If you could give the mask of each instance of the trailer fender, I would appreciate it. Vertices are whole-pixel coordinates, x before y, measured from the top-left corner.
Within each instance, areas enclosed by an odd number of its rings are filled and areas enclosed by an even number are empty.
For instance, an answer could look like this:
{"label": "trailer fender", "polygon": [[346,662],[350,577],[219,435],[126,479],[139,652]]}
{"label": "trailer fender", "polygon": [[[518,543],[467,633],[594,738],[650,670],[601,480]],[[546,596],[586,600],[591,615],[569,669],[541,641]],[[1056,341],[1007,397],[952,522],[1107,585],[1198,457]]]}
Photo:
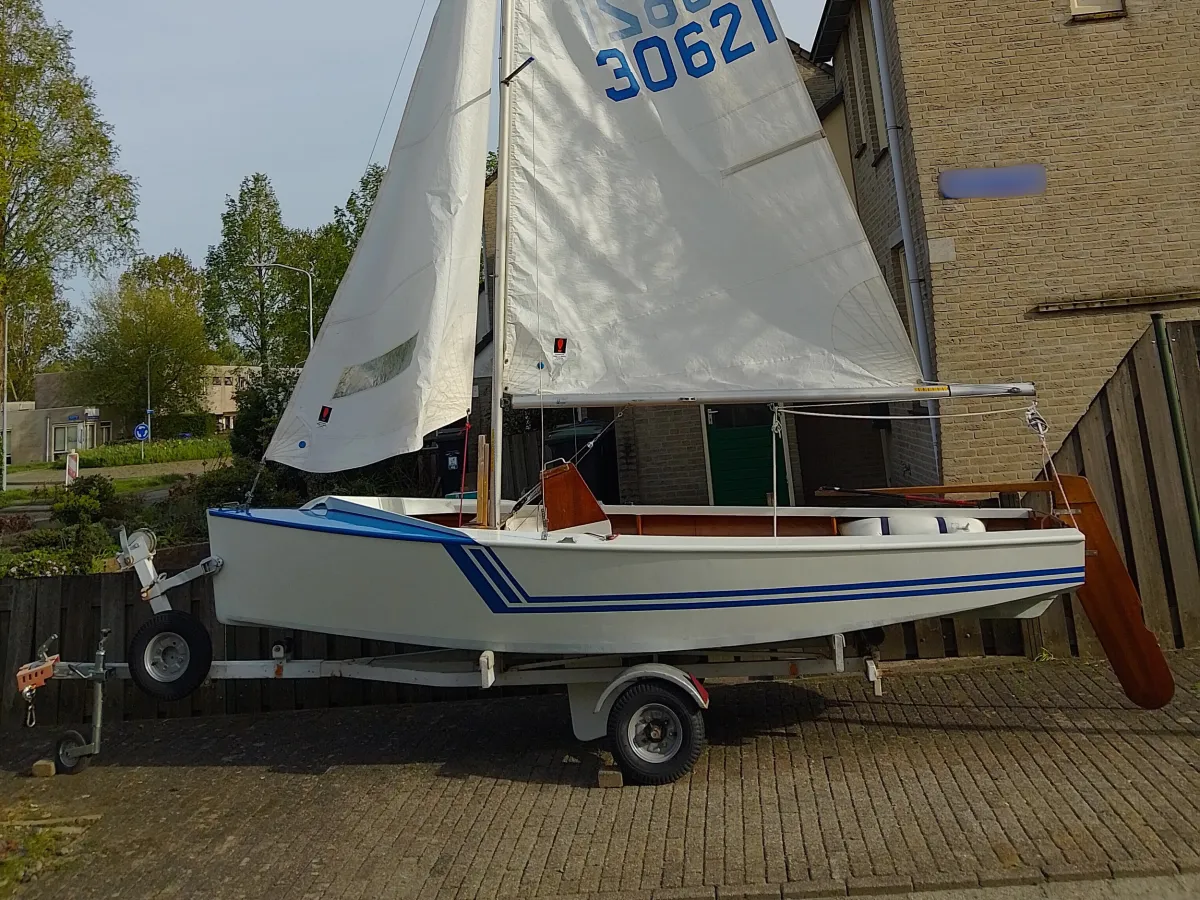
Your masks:
{"label": "trailer fender", "polygon": [[609,684],[601,694],[593,710],[595,714],[606,713],[626,686],[638,681],[649,680],[660,680],[665,681],[683,690],[697,705],[700,709],[706,710],[709,706],[708,693],[700,683],[689,674],[673,666],[659,663],[649,663],[636,665],[626,669]]}
{"label": "trailer fender", "polygon": [[578,740],[587,741],[603,738],[607,733],[608,717],[615,702],[626,688],[639,681],[661,681],[676,687],[690,697],[700,709],[708,709],[709,703],[707,691],[687,673],[675,667],[663,664],[652,663],[636,665],[624,670],[612,682],[572,682],[567,684],[573,732]]}

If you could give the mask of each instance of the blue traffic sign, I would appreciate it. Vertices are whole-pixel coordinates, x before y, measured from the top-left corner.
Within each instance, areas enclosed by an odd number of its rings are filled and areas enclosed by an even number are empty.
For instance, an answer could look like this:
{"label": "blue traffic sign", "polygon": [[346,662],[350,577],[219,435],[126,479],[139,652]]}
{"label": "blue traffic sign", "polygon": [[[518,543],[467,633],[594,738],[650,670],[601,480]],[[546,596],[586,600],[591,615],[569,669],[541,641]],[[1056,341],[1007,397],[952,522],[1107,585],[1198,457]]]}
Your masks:
{"label": "blue traffic sign", "polygon": [[149,436],[149,427],[144,423],[137,424],[133,430],[134,437],[139,441],[145,441]]}

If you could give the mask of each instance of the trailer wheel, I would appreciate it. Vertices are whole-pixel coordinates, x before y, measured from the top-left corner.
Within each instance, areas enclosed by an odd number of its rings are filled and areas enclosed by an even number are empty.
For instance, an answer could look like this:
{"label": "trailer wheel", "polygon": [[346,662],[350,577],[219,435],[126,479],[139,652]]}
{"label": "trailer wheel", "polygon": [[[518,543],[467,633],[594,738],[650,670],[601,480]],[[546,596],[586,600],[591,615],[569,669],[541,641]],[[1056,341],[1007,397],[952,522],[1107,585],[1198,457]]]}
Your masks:
{"label": "trailer wheel", "polygon": [[128,651],[130,677],[141,690],[158,700],[175,701],[187,697],[201,685],[209,673],[212,660],[212,642],[207,630],[194,616],[177,610],[169,610],[155,615],[136,632]]}
{"label": "trailer wheel", "polygon": [[67,731],[59,739],[55,747],[54,759],[56,772],[60,774],[76,774],[84,770],[89,764],[91,759],[90,755],[76,756],[68,756],[65,751],[72,750],[85,746],[86,742],[82,735],[75,731]]}
{"label": "trailer wheel", "polygon": [[678,689],[656,681],[639,681],[630,686],[619,696],[610,713],[608,732],[618,764],[631,782],[647,785],[663,785],[677,780],[689,772],[705,746],[705,728],[702,712],[691,699]]}

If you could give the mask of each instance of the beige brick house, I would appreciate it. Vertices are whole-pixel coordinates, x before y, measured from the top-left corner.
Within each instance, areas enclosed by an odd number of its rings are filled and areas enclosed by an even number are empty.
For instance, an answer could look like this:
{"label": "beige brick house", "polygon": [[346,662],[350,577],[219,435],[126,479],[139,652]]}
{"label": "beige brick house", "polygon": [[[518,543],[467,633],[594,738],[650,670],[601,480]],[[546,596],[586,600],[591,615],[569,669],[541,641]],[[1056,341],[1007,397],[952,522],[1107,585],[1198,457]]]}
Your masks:
{"label": "beige brick house", "polygon": [[[1157,0],[1014,0],[1002,3],[947,3],[942,0],[881,0],[901,140],[889,148],[868,0],[827,0],[811,58],[832,64],[836,89],[843,99],[852,159],[853,192],[869,238],[906,316],[903,255],[889,153],[900,151],[937,377],[948,382],[1035,380],[1055,445],[1065,437],[1158,309],[1194,319],[1200,298],[1200,3]],[[942,476],[945,480],[1028,477],[1040,467],[1035,447],[1020,422],[1010,418],[942,422]],[[1045,193],[1002,199],[943,200],[938,180],[946,171],[1022,165],[1045,166]],[[932,443],[923,422],[903,423],[892,432],[893,478],[902,483],[934,479]],[[958,400],[944,411],[969,410]]]}

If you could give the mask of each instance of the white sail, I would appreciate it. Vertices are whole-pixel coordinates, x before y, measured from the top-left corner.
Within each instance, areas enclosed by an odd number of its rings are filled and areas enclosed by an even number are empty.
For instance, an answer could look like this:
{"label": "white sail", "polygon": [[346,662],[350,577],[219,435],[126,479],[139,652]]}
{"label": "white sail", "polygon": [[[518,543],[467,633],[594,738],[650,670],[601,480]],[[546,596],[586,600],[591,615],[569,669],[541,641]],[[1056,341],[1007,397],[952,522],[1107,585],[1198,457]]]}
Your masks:
{"label": "white sail", "polygon": [[542,401],[646,397],[796,396],[808,391],[868,396],[921,381],[915,356],[769,0],[516,0],[515,58],[536,60],[514,80],[506,387],[523,406],[535,395]]}
{"label": "white sail", "polygon": [[483,201],[495,30],[494,0],[443,0],[433,22],[383,181],[365,230],[265,457],[313,473],[340,471],[420,449],[426,434],[465,416],[471,404]]}

